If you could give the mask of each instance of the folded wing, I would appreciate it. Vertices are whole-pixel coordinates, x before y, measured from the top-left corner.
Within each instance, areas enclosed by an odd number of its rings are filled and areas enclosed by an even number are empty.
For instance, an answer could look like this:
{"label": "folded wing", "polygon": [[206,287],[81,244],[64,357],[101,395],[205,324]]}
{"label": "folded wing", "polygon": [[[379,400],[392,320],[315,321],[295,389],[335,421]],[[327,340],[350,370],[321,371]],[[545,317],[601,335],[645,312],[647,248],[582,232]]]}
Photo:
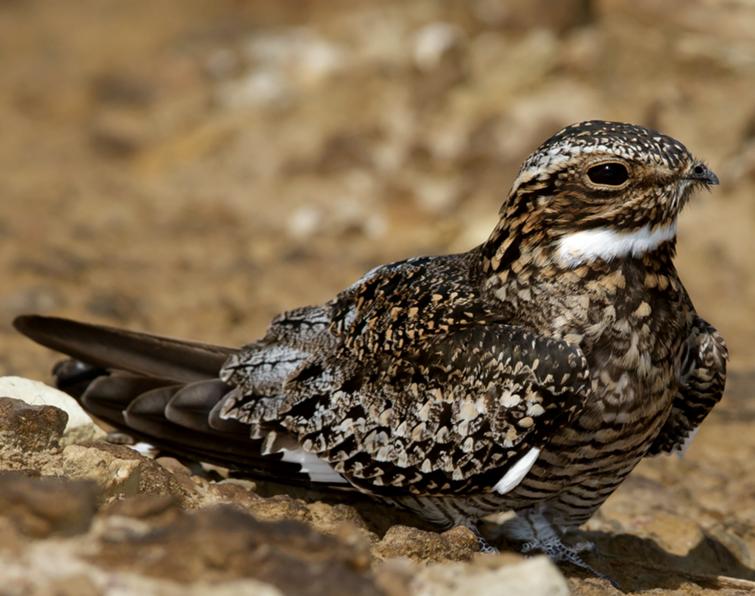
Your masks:
{"label": "folded wing", "polygon": [[715,328],[699,317],[695,317],[689,336],[683,347],[681,380],[678,392],[674,399],[670,415],[648,452],[649,455],[683,450],[694,435],[695,431],[722,397],[725,388],[728,353],[724,340]]}

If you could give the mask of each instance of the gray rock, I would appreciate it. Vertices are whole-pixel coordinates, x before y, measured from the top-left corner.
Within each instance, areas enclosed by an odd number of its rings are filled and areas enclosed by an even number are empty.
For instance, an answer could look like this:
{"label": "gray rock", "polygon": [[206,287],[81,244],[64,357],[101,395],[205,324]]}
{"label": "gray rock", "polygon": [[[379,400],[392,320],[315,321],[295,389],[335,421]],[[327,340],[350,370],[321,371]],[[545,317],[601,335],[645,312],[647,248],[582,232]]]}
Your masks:
{"label": "gray rock", "polygon": [[65,429],[68,418],[67,413],[57,407],[45,405],[38,406],[28,404],[21,400],[8,397],[0,397],[0,447],[9,447],[28,452],[38,452],[57,447]]}
{"label": "gray rock", "polygon": [[63,392],[42,382],[15,376],[2,376],[0,380],[0,396],[10,397],[21,400],[29,404],[39,406],[43,405],[52,406],[64,411],[68,416],[65,430],[66,437],[63,442],[78,440],[91,439],[103,435],[103,431],[94,425],[92,418],[88,415],[74,398]]}

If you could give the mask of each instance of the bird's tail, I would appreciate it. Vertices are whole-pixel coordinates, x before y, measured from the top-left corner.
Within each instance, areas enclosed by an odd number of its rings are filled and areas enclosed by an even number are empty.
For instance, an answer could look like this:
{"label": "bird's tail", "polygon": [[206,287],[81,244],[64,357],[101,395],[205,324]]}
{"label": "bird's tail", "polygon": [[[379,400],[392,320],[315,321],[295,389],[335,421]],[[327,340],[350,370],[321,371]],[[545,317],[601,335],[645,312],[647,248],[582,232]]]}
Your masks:
{"label": "bird's tail", "polygon": [[226,359],[235,349],[196,342],[175,339],[61,318],[36,315],[23,315],[14,320],[14,328],[39,344],[71,356],[53,369],[56,386],[77,399],[88,412],[112,426],[181,458],[208,462],[243,471],[250,476],[308,485],[311,478],[302,472],[302,466],[286,461],[277,453],[263,455],[262,440],[250,438],[250,427],[235,420],[222,420],[218,414],[221,402],[234,389],[218,378],[219,372]]}
{"label": "bird's tail", "polygon": [[184,383],[217,377],[223,362],[235,349],[163,337],[100,325],[79,322],[63,318],[34,315],[23,315],[13,320],[16,330],[38,343],[52,349],[66,354],[82,362],[105,369],[114,368],[136,374]]}

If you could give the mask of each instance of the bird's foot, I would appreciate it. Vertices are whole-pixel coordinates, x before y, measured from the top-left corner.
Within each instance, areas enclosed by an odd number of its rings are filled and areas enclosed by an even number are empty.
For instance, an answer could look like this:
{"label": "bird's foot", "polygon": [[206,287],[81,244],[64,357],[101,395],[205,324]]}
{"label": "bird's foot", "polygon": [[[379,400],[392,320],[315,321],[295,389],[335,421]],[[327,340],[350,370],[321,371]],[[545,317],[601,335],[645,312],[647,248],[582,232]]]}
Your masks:
{"label": "bird's foot", "polygon": [[478,535],[477,537],[479,548],[479,552],[487,554],[499,554],[499,549],[492,545],[488,543],[486,539]]}
{"label": "bird's foot", "polygon": [[596,547],[595,543],[588,541],[581,541],[571,546],[572,550],[578,553],[591,553],[595,551]]}
{"label": "bird's foot", "polygon": [[474,522],[469,521],[462,525],[472,531],[476,538],[478,543],[480,553],[493,554],[497,554],[500,552],[499,549],[489,543],[481,533],[477,526]]}
{"label": "bird's foot", "polygon": [[610,577],[595,569],[583,560],[580,553],[587,552],[594,552],[595,546],[592,542],[584,541],[572,546],[565,545],[558,537],[552,536],[545,539],[540,539],[536,538],[524,543],[521,548],[521,552],[525,554],[529,554],[535,551],[539,551],[547,555],[550,559],[556,563],[566,562],[585,570],[597,577],[607,581],[617,588],[619,587],[616,581]]}

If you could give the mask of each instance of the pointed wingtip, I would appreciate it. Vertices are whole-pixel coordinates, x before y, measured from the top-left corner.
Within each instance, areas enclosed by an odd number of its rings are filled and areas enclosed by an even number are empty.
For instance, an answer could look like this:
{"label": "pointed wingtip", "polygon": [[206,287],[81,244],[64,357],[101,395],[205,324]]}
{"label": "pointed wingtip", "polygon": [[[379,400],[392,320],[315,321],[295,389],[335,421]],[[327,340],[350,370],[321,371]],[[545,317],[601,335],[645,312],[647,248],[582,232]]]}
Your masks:
{"label": "pointed wingtip", "polygon": [[[57,350],[57,346],[47,344],[46,341],[50,340],[51,336],[59,334],[59,327],[68,325],[73,327],[77,325],[76,322],[65,318],[35,314],[25,314],[17,316],[11,323],[16,331],[38,343]],[[63,327],[65,330],[69,327]]]}
{"label": "pointed wingtip", "polygon": [[23,314],[23,315],[16,316],[12,322],[14,329],[25,336],[30,337],[38,327],[39,323],[49,319],[52,317],[47,317],[35,314]]}
{"label": "pointed wingtip", "polygon": [[145,375],[185,382],[216,378],[223,363],[234,349],[196,342],[181,340],[92,323],[87,323],[60,317],[31,314],[25,314],[17,317],[13,322],[14,329],[41,345],[97,367],[106,368],[116,368]]}
{"label": "pointed wingtip", "polygon": [[17,316],[13,319],[12,324],[15,329],[21,333],[24,333],[24,330],[28,327],[29,323],[36,315],[25,314]]}

